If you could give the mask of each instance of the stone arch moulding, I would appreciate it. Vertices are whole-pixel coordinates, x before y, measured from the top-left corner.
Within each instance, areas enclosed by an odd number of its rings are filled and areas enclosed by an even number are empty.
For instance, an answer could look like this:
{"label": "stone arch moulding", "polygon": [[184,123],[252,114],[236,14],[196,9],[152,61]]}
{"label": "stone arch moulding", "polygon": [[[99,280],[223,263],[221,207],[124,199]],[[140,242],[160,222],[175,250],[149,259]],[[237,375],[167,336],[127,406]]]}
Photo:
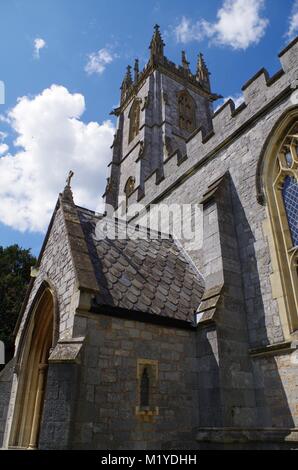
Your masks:
{"label": "stone arch moulding", "polygon": [[48,280],[42,282],[34,298],[27,317],[16,354],[17,366],[16,368],[17,380],[12,423],[9,435],[8,447],[25,448],[33,449],[38,448],[39,433],[43,409],[44,395],[46,385],[48,364],[48,360],[50,352],[58,340],[59,330],[59,319],[57,298],[52,284]]}
{"label": "stone arch moulding", "polygon": [[[49,278],[45,278],[41,283],[35,295],[28,312],[24,325],[20,334],[20,338],[17,346],[16,355],[16,363],[15,368],[17,372],[19,366],[23,348],[24,348],[24,342],[26,338],[28,329],[32,316],[45,290],[48,289],[53,297],[53,314],[54,318],[53,335],[53,348],[58,341],[59,337],[60,318],[58,298],[55,286]],[[17,337],[18,332],[16,332]]]}
{"label": "stone arch moulding", "polygon": [[270,132],[262,148],[259,158],[257,166],[256,179],[256,184],[257,200],[261,205],[265,205],[266,201],[264,189],[264,178],[263,178],[265,162],[269,159],[267,157],[270,153],[272,156],[274,149],[278,149],[282,143],[284,137],[298,118],[298,106],[294,106],[290,107],[282,114],[273,127]]}
{"label": "stone arch moulding", "polygon": [[278,302],[284,333],[286,338],[293,334],[298,332],[298,254],[297,231],[295,227],[295,219],[297,223],[298,191],[298,105],[290,108],[280,117],[267,138],[258,163],[256,179],[257,194],[258,202],[266,206],[267,218],[263,224],[269,243],[273,272],[271,276],[271,281],[273,296]]}

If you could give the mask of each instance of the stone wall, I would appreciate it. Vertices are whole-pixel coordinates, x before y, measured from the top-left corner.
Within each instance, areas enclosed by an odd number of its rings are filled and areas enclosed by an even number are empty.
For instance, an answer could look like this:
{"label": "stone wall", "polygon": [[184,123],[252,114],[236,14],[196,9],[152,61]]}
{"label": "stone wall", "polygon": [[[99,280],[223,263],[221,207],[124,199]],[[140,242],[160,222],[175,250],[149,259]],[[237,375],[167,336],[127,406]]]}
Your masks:
{"label": "stone wall", "polygon": [[[248,333],[247,350],[256,349],[271,345],[277,345],[291,339],[283,327],[281,315],[270,277],[274,269],[268,234],[263,228],[268,225],[267,208],[259,203],[256,183],[259,161],[265,141],[270,134],[275,124],[285,111],[293,106],[291,99],[291,85],[298,73],[298,45],[297,41],[280,56],[283,69],[270,79],[266,71],[261,71],[243,87],[245,103],[235,111],[232,103],[228,103],[215,113],[213,120],[214,135],[205,140],[199,131],[187,144],[187,159],[179,164],[175,155],[164,163],[165,179],[156,186],[154,176],[145,182],[145,194],[140,202],[146,206],[153,203],[160,204],[199,204],[209,185],[220,177],[223,173],[228,172],[231,178],[231,203],[235,227],[235,237],[234,242],[239,248],[240,287],[243,291],[244,310]],[[248,407],[256,400],[257,414],[259,418],[257,426],[298,426],[297,409],[298,398],[296,385],[297,365],[291,360],[293,352],[275,352],[271,358],[251,356],[251,361],[257,398],[248,395],[252,392],[243,389],[241,394],[246,394]],[[216,213],[214,211],[205,218],[202,242],[188,252],[206,278],[212,279],[223,266],[222,253],[217,254]],[[224,281],[227,289],[232,289],[228,276]],[[225,316],[225,306],[221,315]],[[133,203],[134,195],[129,200]]]}
{"label": "stone wall", "polygon": [[[64,216],[61,206],[54,214],[54,217],[51,223],[42,258],[39,266],[38,273],[30,293],[21,321],[16,340],[16,354],[18,351],[18,346],[23,333],[25,324],[36,295],[43,281],[49,281],[54,289],[57,297],[58,311],[58,332],[60,338],[71,336],[74,317],[74,309],[71,303],[72,296],[76,288],[76,279],[64,221]],[[6,408],[7,406],[7,421],[9,430],[13,417],[14,411],[14,405],[18,388],[18,375],[14,374],[12,378],[13,383],[9,394],[8,390],[11,386],[7,383],[3,383],[0,379],[0,393],[4,389]]]}
{"label": "stone wall", "polygon": [[61,363],[50,363],[47,378],[47,384],[41,426],[39,441],[39,449],[67,449],[71,448],[71,443],[73,438],[74,428],[74,411],[79,388],[79,368],[77,364]]}
{"label": "stone wall", "polygon": [[[157,186],[153,177],[145,182],[145,195],[140,202],[146,206],[153,203],[172,204],[198,204],[209,185],[224,173],[230,172],[232,184],[232,203],[240,252],[243,283],[250,342],[250,347],[257,347],[268,343],[278,343],[284,339],[277,303],[273,297],[270,276],[272,268],[268,239],[262,228],[267,217],[266,208],[257,202],[256,178],[259,160],[265,141],[277,121],[284,112],[292,106],[290,84],[298,70],[298,61],[292,51],[298,49],[298,42],[282,56],[282,62],[285,72],[270,82],[263,71],[244,88],[245,104],[236,113],[228,102],[215,115],[213,119],[214,135],[204,143],[200,132],[187,143],[187,158],[179,167],[175,156],[164,164],[165,179]],[[198,269],[202,269],[204,253],[202,244],[190,253],[197,265]],[[130,197],[130,202],[134,203],[134,194]],[[272,103],[279,95],[280,99]]]}
{"label": "stone wall", "polygon": [[[231,176],[231,200],[236,228],[235,241],[239,247],[240,274],[241,279],[240,288],[243,292],[245,315],[248,332],[248,340],[245,349],[261,348],[269,344],[278,344],[285,340],[278,304],[273,293],[270,278],[273,269],[269,242],[262,226],[267,219],[267,208],[258,203],[255,183],[258,160],[264,141],[279,116],[283,112],[285,102],[246,134],[233,143],[228,150],[219,152],[216,157],[201,168],[180,186],[175,189],[161,200],[160,204],[183,203],[199,204],[208,186],[227,170]],[[290,354],[270,359],[252,359],[254,377],[254,385],[257,390],[257,414],[259,418],[258,425],[271,426],[273,422],[298,424],[297,408],[298,398],[297,390],[292,385],[295,376],[297,377],[297,365],[292,364]],[[214,278],[222,265],[221,254],[217,252],[215,227],[217,214],[211,211],[206,218],[210,223],[204,222],[204,237],[201,244],[189,252],[192,259],[205,278]],[[271,401],[267,397],[274,393],[279,397],[279,406],[270,406]],[[246,395],[248,406],[255,400],[246,389],[238,392]],[[226,286],[230,288],[229,282],[232,278],[226,278]],[[222,316],[226,315],[223,307]],[[234,395],[235,403],[239,402]],[[210,237],[206,243],[206,236]],[[260,368],[259,363],[264,364]]]}
{"label": "stone wall", "polygon": [[64,221],[62,208],[60,207],[56,213],[53,222],[43,254],[35,281],[29,297],[25,311],[23,315],[16,341],[16,347],[18,345],[28,313],[37,292],[42,282],[48,280],[51,282],[56,292],[59,309],[59,336],[63,337],[71,334],[74,314],[71,307],[71,298],[74,292],[76,285],[75,273],[71,256],[70,248],[67,239],[66,227]]}
{"label": "stone wall", "polygon": [[[81,368],[81,375],[72,447],[80,449],[167,449],[196,448],[193,431],[198,421],[198,383],[196,353],[196,335],[194,331],[162,326],[101,315],[93,315],[88,318],[76,318],[80,326],[76,328],[76,335],[87,334]],[[139,404],[138,399],[137,364],[138,359],[157,361],[158,375],[153,405],[159,410],[157,415],[146,417],[136,414],[136,408]]]}
{"label": "stone wall", "polygon": [[292,353],[274,356],[254,358],[253,363],[256,387],[256,396],[258,407],[258,426],[285,429],[294,428],[298,426],[298,376],[297,372],[298,368],[297,354],[296,357],[296,363],[293,359],[296,352]]}
{"label": "stone wall", "polygon": [[[272,342],[279,342],[283,340],[283,333],[278,313],[278,304],[272,297],[272,290],[270,282],[270,276],[272,269],[268,242],[263,232],[263,222],[267,216],[265,207],[260,205],[257,201],[255,181],[258,159],[264,140],[264,136],[269,133],[277,117],[276,112],[267,117],[255,128],[233,143],[226,151],[222,150],[216,156],[178,187],[163,197],[160,203],[165,204],[199,204],[208,186],[225,172],[230,171],[232,186],[232,197],[238,242],[240,250],[241,266],[250,342],[251,347],[257,347]],[[196,264],[198,269],[202,270],[205,255],[203,244],[189,253]],[[212,260],[212,245],[208,253],[210,265],[206,267],[210,275],[214,267]]]}
{"label": "stone wall", "polygon": [[[141,104],[140,119],[140,127],[141,129],[138,135],[129,143],[129,133],[130,123],[129,114],[133,101],[130,101],[123,113],[123,130],[121,146],[122,146],[121,154],[123,159],[121,164],[119,167],[119,196],[125,197],[124,191],[125,185],[129,177],[131,176],[135,177],[136,181],[135,186],[142,186],[141,175],[141,161],[137,159],[139,157],[141,141],[144,141],[145,131],[144,125],[147,119],[147,109],[143,108],[145,97],[148,96],[149,88],[149,82],[145,82],[143,86],[139,91],[138,98],[142,100]],[[147,168],[146,173],[146,177],[150,172],[150,168]],[[148,144],[146,151],[150,151]]]}
{"label": "stone wall", "polygon": [[[140,186],[142,192],[146,180],[154,170],[159,171],[159,179],[163,173],[163,163],[177,148],[183,156],[186,152],[186,140],[191,134],[179,128],[178,92],[187,89],[196,104],[196,122],[198,127],[202,127],[204,135],[211,129],[211,110],[209,101],[199,93],[194,91],[194,88],[179,80],[174,79],[156,69],[147,79],[138,92],[137,98],[141,100],[140,133],[129,143],[129,131],[130,123],[129,114],[133,101],[130,102],[123,112],[123,123],[122,152],[123,160],[118,169],[120,181],[119,188],[119,195],[123,196],[125,184],[130,176],[134,176],[136,180],[136,187]],[[144,142],[144,152],[140,155],[140,142]],[[135,191],[135,200],[139,197],[140,193]]]}
{"label": "stone wall", "polygon": [[0,373],[0,449],[2,447],[8,411],[9,402],[12,384],[14,362],[13,358],[5,367]]}

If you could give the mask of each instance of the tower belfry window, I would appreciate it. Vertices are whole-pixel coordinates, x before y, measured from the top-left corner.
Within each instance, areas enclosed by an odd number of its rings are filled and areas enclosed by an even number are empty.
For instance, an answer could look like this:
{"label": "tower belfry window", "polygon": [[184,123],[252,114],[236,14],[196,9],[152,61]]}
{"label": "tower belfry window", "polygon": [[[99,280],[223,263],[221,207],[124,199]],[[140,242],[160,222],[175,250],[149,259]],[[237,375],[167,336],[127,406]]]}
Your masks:
{"label": "tower belfry window", "polygon": [[179,127],[183,130],[185,130],[189,132],[193,132],[196,127],[196,114],[195,110],[196,106],[194,101],[190,94],[185,90],[178,95],[179,122]]}
{"label": "tower belfry window", "polygon": [[131,107],[129,114],[129,143],[139,134],[140,120],[140,101],[139,99],[135,99]]}

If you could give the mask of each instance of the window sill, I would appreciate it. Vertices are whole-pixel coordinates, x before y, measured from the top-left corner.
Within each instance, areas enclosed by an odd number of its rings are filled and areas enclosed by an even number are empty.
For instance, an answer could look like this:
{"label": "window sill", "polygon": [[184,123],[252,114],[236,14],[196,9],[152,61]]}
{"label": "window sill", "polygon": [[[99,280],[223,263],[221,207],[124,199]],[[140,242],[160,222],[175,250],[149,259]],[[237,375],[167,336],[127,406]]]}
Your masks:
{"label": "window sill", "polygon": [[145,416],[143,417],[149,416],[155,416],[159,414],[159,408],[157,407],[146,407],[136,406],[136,410],[135,411],[136,415],[141,416]]}

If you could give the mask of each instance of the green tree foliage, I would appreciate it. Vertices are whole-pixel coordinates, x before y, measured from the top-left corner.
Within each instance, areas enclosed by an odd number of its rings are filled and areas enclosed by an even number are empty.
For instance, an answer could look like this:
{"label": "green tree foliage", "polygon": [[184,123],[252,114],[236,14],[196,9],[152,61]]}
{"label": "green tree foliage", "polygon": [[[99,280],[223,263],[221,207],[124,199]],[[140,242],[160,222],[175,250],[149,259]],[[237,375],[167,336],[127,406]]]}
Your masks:
{"label": "green tree foliage", "polygon": [[0,245],[0,338],[5,344],[7,353],[10,357],[12,346],[12,335],[26,291],[30,278],[30,267],[36,264],[36,258],[30,254],[30,250],[23,249],[16,245],[12,245],[4,248]]}

